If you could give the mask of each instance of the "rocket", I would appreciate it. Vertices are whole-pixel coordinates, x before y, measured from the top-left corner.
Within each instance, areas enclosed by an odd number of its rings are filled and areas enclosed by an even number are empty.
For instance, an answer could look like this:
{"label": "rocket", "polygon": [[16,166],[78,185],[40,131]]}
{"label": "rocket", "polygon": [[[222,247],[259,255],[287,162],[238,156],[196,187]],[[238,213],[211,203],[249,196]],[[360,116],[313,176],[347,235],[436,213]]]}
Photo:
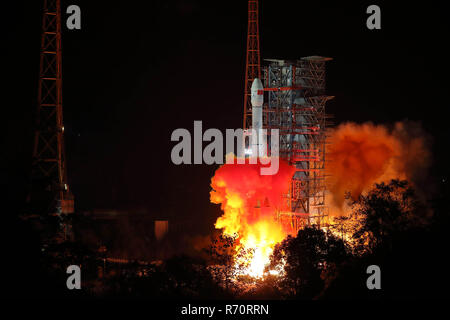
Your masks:
{"label": "rocket", "polygon": [[267,147],[265,142],[266,138],[262,130],[262,111],[264,99],[264,94],[263,96],[264,89],[261,80],[258,78],[254,78],[251,88],[252,119],[252,133],[251,137],[252,151],[252,155],[255,157],[262,157],[266,156],[265,148]]}

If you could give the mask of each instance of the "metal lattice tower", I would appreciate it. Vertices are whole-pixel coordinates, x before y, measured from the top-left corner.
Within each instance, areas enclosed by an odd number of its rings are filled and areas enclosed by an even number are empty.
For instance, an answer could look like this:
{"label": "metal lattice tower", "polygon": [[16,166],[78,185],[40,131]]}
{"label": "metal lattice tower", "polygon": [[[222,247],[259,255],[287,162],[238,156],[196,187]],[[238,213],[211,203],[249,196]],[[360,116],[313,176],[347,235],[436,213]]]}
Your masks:
{"label": "metal lattice tower", "polygon": [[251,93],[251,87],[252,83],[255,78],[261,78],[260,57],[259,34],[259,26],[258,17],[259,13],[257,0],[248,0],[248,19],[247,42],[246,61],[245,80],[244,103],[244,115],[243,130],[247,129],[251,127],[252,119],[252,108],[250,99]]}
{"label": "metal lattice tower", "polygon": [[60,0],[44,0],[40,57],[40,65],[36,122],[36,128],[34,138],[33,158],[32,163],[30,202],[35,213],[60,214],[74,213],[74,201],[68,186],[64,146],[64,132],[62,102],[62,84],[61,31],[61,17]]}
{"label": "metal lattice tower", "polygon": [[323,225],[323,218],[327,215],[325,203],[325,163],[327,115],[325,111],[325,103],[333,97],[325,95],[325,62],[332,59],[316,56],[311,56],[295,61],[274,60],[270,58],[268,66],[264,68],[264,90],[268,92],[268,98],[264,108],[263,124],[269,135],[270,129],[279,129],[279,156],[296,168],[289,193],[287,197],[285,210],[280,210],[278,218],[284,225],[289,225],[294,233],[307,224]]}

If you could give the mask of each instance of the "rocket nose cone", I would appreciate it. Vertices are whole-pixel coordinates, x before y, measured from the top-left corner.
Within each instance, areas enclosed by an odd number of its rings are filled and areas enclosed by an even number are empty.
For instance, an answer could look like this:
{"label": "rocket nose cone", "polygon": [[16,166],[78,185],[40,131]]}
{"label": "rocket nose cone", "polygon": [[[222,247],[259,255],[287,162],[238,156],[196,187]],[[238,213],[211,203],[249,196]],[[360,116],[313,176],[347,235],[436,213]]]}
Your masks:
{"label": "rocket nose cone", "polygon": [[260,79],[259,78],[255,78],[252,83],[251,89],[252,91],[263,90],[263,85]]}
{"label": "rocket nose cone", "polygon": [[259,107],[263,105],[264,98],[263,97],[263,86],[261,81],[259,78],[255,78],[253,81],[251,88],[251,102],[252,106]]}

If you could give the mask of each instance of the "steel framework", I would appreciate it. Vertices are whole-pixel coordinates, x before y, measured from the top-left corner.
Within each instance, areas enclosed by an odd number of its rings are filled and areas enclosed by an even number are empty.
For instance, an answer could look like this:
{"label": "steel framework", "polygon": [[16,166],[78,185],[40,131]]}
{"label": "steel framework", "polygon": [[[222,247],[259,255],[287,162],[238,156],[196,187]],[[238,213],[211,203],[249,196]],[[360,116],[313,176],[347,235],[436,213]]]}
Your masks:
{"label": "steel framework", "polygon": [[44,0],[40,57],[40,67],[38,89],[38,95],[32,166],[30,199],[33,209],[36,213],[59,214],[74,213],[74,200],[68,186],[63,136],[64,132],[62,102],[62,80],[61,39],[61,19],[60,0]]}
{"label": "steel framework", "polygon": [[260,56],[259,35],[259,24],[258,19],[259,15],[258,4],[258,0],[248,0],[248,19],[247,42],[246,60],[244,102],[244,115],[243,128],[244,130],[250,128],[252,123],[252,108],[250,99],[251,93],[251,87],[252,83],[255,78],[261,78]]}
{"label": "steel framework", "polygon": [[268,149],[270,145],[270,130],[279,129],[279,155],[296,169],[289,192],[286,196],[286,208],[279,211],[277,218],[284,225],[288,225],[294,234],[306,224],[323,225],[323,218],[327,215],[325,203],[325,156],[327,117],[325,110],[325,103],[333,97],[325,95],[325,62],[332,59],[316,56],[311,56],[295,61],[274,60],[270,59],[267,66],[263,68],[264,80],[264,91],[267,91],[267,102],[264,106],[263,122],[268,134]]}

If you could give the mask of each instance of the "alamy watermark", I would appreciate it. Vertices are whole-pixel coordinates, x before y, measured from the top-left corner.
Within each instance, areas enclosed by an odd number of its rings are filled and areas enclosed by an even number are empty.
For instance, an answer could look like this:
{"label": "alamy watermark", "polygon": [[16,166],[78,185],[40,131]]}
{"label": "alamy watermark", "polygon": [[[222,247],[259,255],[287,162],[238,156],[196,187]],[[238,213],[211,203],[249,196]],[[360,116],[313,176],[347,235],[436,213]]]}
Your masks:
{"label": "alamy watermark", "polygon": [[66,285],[69,290],[77,289],[81,289],[81,270],[79,266],[77,265],[69,265],[71,266],[67,267],[66,273],[71,275],[67,278]]}
{"label": "alamy watermark", "polygon": [[369,290],[373,290],[375,289],[380,290],[381,288],[381,270],[379,266],[377,265],[371,265],[367,267],[366,272],[366,273],[371,275],[366,279],[366,285]]}
{"label": "alamy watermark", "polygon": [[66,13],[70,15],[67,19],[66,22],[66,27],[70,30],[80,30],[81,28],[81,10],[79,6],[77,5],[71,5],[67,7],[66,12]]}
{"label": "alamy watermark", "polygon": [[[247,163],[254,164],[261,163],[260,175],[275,175],[279,169],[279,129],[271,129],[269,136],[266,129],[255,130],[231,129],[226,129],[225,134],[225,151],[224,148],[224,138],[222,133],[219,129],[211,128],[203,132],[202,125],[202,121],[194,121],[194,129],[193,140],[191,133],[186,129],[180,128],[173,131],[171,137],[171,141],[178,142],[172,149],[171,154],[171,159],[173,163],[177,165],[184,164],[223,164],[225,155],[225,164],[243,164]],[[270,157],[267,153],[267,138],[270,138]],[[211,142],[203,148],[203,142]],[[247,136],[249,143],[248,147],[245,146]],[[235,157],[234,151],[238,151]],[[192,141],[193,143],[193,153],[192,150]]]}
{"label": "alamy watermark", "polygon": [[381,28],[381,10],[379,6],[375,5],[371,5],[367,7],[366,13],[371,15],[366,19],[366,25],[369,30],[380,30]]}

